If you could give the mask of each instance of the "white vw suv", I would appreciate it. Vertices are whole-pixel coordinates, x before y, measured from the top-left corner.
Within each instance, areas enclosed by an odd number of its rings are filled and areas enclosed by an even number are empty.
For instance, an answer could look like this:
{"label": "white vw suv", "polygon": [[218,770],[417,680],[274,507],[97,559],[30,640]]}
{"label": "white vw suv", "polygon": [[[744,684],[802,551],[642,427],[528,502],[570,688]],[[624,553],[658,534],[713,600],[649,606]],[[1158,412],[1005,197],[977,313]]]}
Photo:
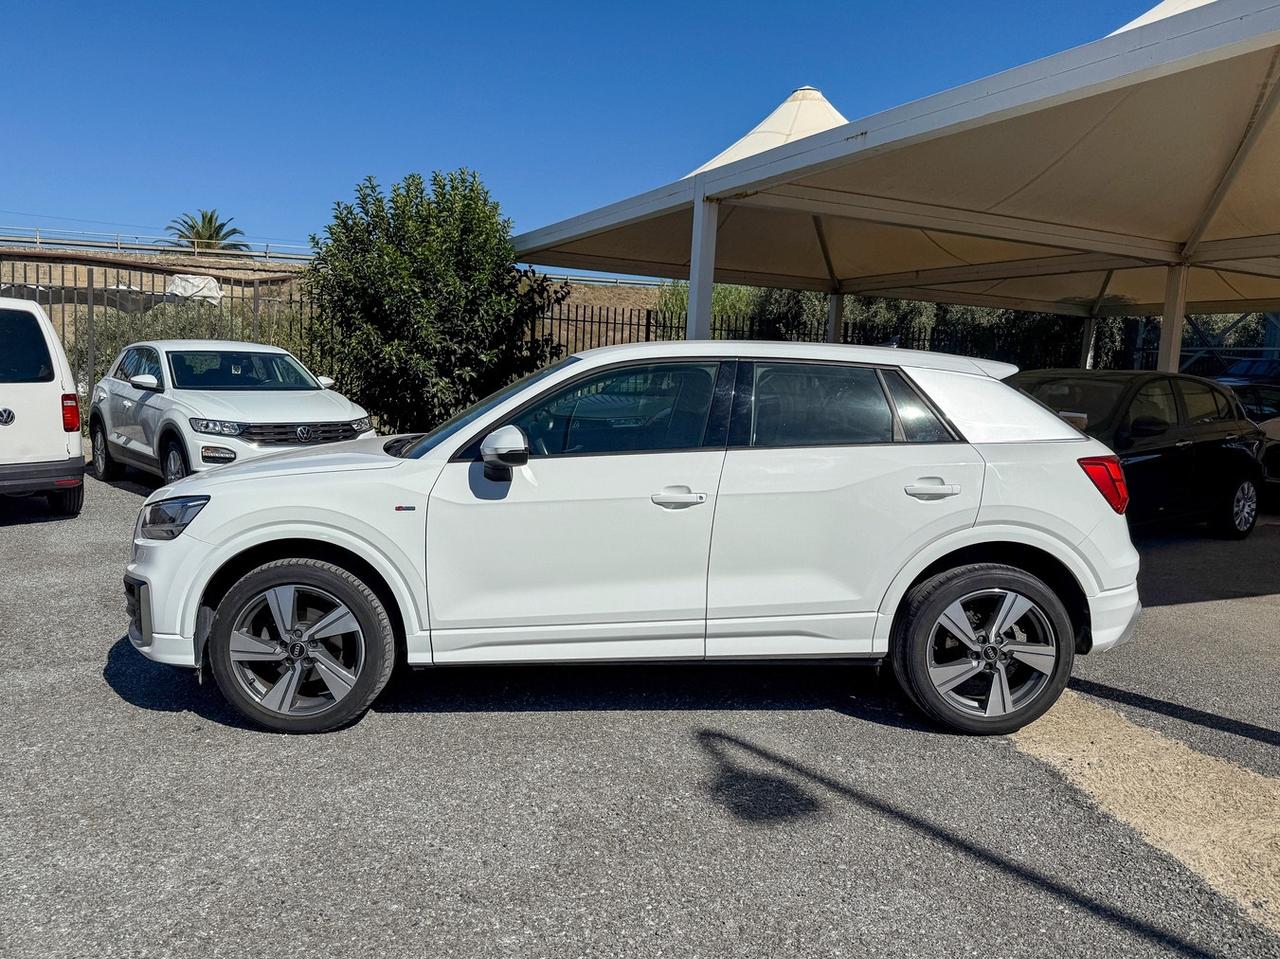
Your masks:
{"label": "white vw suv", "polygon": [[1106,649],[1131,637],[1140,608],[1135,580],[1139,563],[1123,516],[1128,494],[1116,456],[999,380],[1014,371],[1008,365],[945,355],[829,345],[710,341],[616,346],[575,355],[495,394],[426,435],[369,439],[266,457],[156,490],[141,510],[125,581],[132,643],[152,660],[210,670],[228,701],[257,724],[280,731],[322,731],[350,722],[374,701],[398,659],[414,666],[528,661],[888,658],[909,696],[935,720],[968,733],[1010,732],[1047,711],[1066,684],[1075,654]]}
{"label": "white vw suv", "polygon": [[93,390],[90,420],[94,470],[101,479],[115,478],[126,464],[161,476],[167,482],[176,482],[187,475],[288,448],[346,440],[373,433],[367,412],[331,389],[333,380],[313,376],[291,353],[277,347],[228,341],[173,340],[136,343],[125,348]]}

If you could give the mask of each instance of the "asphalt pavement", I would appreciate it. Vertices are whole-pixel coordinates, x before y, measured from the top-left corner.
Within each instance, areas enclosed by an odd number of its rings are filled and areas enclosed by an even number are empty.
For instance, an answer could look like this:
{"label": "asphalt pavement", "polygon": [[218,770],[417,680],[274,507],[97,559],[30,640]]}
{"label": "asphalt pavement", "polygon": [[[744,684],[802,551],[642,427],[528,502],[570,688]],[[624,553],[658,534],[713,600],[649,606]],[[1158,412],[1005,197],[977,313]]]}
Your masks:
{"label": "asphalt pavement", "polygon": [[[243,727],[212,686],[144,659],[128,645],[121,577],[145,484],[88,481],[85,511],[77,520],[50,521],[34,503],[0,501],[0,717],[0,956],[14,956],[1048,956],[1280,956],[1280,937],[1258,920],[1257,906],[1218,892],[1203,877],[1012,739],[950,736],[918,718],[886,677],[862,666],[749,665],[460,667],[398,676],[368,717],[340,733],[302,738],[266,734]],[[1279,776],[1280,525],[1265,525],[1246,543],[1223,543],[1188,530],[1141,538],[1146,616],[1134,646],[1078,661],[1074,691],[1139,729],[1269,778]]]}

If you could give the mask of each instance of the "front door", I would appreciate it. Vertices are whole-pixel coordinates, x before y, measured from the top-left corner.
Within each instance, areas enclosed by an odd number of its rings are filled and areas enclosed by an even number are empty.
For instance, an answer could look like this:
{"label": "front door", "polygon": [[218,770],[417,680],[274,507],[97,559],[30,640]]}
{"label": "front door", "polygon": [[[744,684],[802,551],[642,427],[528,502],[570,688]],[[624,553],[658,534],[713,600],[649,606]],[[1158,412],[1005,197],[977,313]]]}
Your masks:
{"label": "front door", "polygon": [[691,360],[627,366],[594,372],[550,392],[507,419],[527,436],[531,459],[504,478],[487,478],[475,442],[447,465],[431,491],[427,513],[427,585],[435,662],[703,657],[704,651],[707,564],[724,444],[733,364]]}
{"label": "front door", "polygon": [[1116,451],[1120,457],[1130,495],[1129,518],[1137,524],[1187,512],[1192,500],[1194,442],[1181,418],[1170,378],[1162,377],[1147,382],[1134,394],[1123,421],[1117,430]]}
{"label": "front door", "polygon": [[730,440],[719,492],[708,582],[707,657],[836,656],[871,652],[877,611],[890,582],[911,555],[930,542],[975,523],[981,498],[985,462],[969,444],[958,441],[900,371],[842,364],[768,361],[740,364]]}

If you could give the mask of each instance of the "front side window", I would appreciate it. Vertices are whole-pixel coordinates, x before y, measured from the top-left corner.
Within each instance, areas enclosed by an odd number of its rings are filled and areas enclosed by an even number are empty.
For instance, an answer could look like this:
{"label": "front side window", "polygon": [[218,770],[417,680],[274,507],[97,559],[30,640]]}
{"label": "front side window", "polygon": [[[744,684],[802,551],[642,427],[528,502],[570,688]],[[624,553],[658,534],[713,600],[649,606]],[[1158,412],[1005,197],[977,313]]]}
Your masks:
{"label": "front side window", "polygon": [[666,363],[622,368],[590,376],[537,402],[510,421],[525,433],[532,456],[548,456],[685,450],[701,447],[707,434],[719,361]]}
{"label": "front side window", "polygon": [[870,368],[835,365],[764,361],[754,364],[748,445],[755,448],[893,443],[893,415],[876,371]]}
{"label": "front side window", "polygon": [[1126,426],[1132,428],[1133,423],[1138,420],[1157,421],[1169,426],[1176,425],[1179,419],[1171,381],[1163,378],[1145,384],[1135,395],[1129,408]]}
{"label": "front side window", "polygon": [[149,348],[142,348],[137,351],[137,360],[136,367],[131,375],[150,375],[155,377],[159,385],[163,388],[164,377],[158,353],[154,350]]}
{"label": "front side window", "polygon": [[54,379],[54,368],[44,334],[35,315],[25,310],[0,309],[0,368],[0,383],[26,383],[49,382]]}
{"label": "front side window", "polygon": [[320,390],[319,383],[290,354],[263,352],[211,350],[185,350],[168,352],[174,388],[197,390]]}
{"label": "front side window", "polygon": [[1193,380],[1178,380],[1178,388],[1182,396],[1189,425],[1204,425],[1233,419],[1232,405],[1223,394],[1207,385]]}

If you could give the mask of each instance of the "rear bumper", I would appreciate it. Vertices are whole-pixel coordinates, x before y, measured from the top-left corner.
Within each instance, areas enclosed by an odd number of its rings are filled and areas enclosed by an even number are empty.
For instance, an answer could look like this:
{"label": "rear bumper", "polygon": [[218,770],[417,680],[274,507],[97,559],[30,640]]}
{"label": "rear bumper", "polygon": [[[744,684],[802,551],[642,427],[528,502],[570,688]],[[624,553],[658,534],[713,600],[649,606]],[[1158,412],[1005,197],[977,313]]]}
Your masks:
{"label": "rear bumper", "polygon": [[1089,599],[1092,640],[1090,651],[1103,651],[1134,640],[1142,608],[1136,584],[1118,589],[1104,591]]}
{"label": "rear bumper", "polygon": [[82,483],[85,470],[83,455],[76,455],[60,461],[0,465],[0,493],[9,493],[47,491],[74,487]]}

